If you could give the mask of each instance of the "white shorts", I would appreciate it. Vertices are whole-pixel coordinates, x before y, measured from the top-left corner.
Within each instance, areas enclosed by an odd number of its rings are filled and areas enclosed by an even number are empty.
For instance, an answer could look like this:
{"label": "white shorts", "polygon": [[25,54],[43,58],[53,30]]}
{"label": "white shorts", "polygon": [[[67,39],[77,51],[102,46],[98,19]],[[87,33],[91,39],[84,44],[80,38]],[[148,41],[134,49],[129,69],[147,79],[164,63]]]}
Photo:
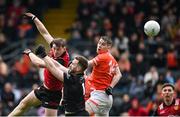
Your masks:
{"label": "white shorts", "polygon": [[94,113],[95,115],[100,116],[109,116],[109,112],[112,106],[113,100],[112,95],[108,95],[104,92],[106,91],[97,90],[93,90],[95,91],[92,91],[90,97],[86,102],[86,109],[89,113],[89,111]]}

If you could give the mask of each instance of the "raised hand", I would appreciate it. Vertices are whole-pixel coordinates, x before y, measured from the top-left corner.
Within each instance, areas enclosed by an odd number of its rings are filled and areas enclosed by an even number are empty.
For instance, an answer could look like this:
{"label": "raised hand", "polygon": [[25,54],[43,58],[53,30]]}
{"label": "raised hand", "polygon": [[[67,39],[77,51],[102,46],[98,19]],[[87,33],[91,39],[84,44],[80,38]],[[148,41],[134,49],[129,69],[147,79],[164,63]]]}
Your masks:
{"label": "raised hand", "polygon": [[32,52],[30,49],[26,49],[21,53],[28,55]]}
{"label": "raised hand", "polygon": [[34,14],[30,13],[25,13],[22,15],[26,18],[31,18],[33,21],[36,17]]}

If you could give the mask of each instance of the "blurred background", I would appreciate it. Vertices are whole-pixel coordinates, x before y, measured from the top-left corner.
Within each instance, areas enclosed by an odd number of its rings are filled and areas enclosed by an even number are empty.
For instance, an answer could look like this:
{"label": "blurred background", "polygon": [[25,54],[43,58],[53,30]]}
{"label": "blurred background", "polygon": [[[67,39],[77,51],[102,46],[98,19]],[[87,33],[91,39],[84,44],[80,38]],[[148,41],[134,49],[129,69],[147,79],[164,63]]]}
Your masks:
{"label": "blurred background", "polygon": [[[83,55],[90,59],[96,55],[96,45],[98,40],[101,35],[107,35],[111,37],[114,43],[111,52],[118,62],[123,77],[116,86],[113,91],[114,95],[114,103],[109,115],[117,116],[122,115],[137,115],[141,116],[152,115],[152,113],[162,99],[160,95],[161,85],[166,82],[174,84],[177,92],[175,96],[180,97],[180,0],[0,0],[0,116],[7,116],[23,97],[33,89],[37,88],[42,83],[43,79],[42,70],[32,65],[27,56],[21,54],[25,48],[29,48],[34,49],[36,45],[40,43],[45,44],[48,49],[49,47],[39,34],[35,26],[32,21],[22,18],[22,14],[25,12],[32,12],[44,23],[50,33],[54,37],[61,37],[67,39],[68,47],[71,58],[78,54]],[[146,21],[151,19],[158,21],[161,27],[159,35],[153,38],[148,38],[143,31],[143,27]],[[43,107],[37,107],[24,114],[26,115],[43,116],[44,112]]]}

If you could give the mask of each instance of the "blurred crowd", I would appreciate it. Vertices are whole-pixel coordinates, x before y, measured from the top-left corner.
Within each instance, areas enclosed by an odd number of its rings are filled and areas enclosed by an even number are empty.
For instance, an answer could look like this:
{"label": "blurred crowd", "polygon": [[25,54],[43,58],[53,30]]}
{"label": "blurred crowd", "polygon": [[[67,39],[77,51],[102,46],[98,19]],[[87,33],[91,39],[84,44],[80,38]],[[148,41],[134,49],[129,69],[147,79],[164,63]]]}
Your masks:
{"label": "blurred crowd", "polygon": [[[31,12],[38,16],[41,20],[43,17],[44,12],[48,10],[48,8],[55,7],[58,5],[54,6],[53,5],[52,3],[50,6],[48,0],[12,0],[0,0],[0,116],[5,116],[9,114],[12,110],[26,94],[33,89],[38,87],[38,86],[41,82],[39,71],[36,67],[31,64],[29,58],[26,56],[21,54],[23,49],[28,48],[33,48],[34,46],[36,37],[38,33],[36,29],[36,28],[31,20],[24,18],[23,17],[23,13],[27,12]],[[26,114],[27,115],[38,115],[42,113],[42,112],[37,111],[33,110]]]}
{"label": "blurred crowd", "polygon": [[[70,28],[65,31],[71,34],[71,35],[68,41],[68,47],[71,57],[73,57],[77,54],[82,54],[90,59],[96,55],[96,45],[98,40],[101,35],[107,35],[111,37],[114,43],[111,52],[118,62],[121,72],[124,75],[113,91],[114,95],[114,103],[110,113],[110,115],[135,115],[142,116],[151,115],[153,111],[162,99],[160,95],[161,90],[161,86],[165,81],[176,85],[177,97],[180,97],[180,19],[179,0],[116,0],[80,0],[77,10],[77,17]],[[41,77],[42,73],[41,70],[31,64],[27,56],[19,54],[26,47],[32,48],[35,40],[38,33],[34,25],[29,20],[21,18],[23,13],[29,11],[38,16],[38,18],[43,19],[44,12],[48,10],[49,4],[48,0],[0,0],[0,115],[7,115],[31,89],[37,88],[42,81]],[[158,21],[161,27],[161,30],[159,35],[155,37],[148,37],[144,34],[143,29],[145,22],[152,19]],[[43,115],[43,109],[38,107],[37,108],[25,114],[27,115]],[[11,46],[11,49],[5,49]]]}

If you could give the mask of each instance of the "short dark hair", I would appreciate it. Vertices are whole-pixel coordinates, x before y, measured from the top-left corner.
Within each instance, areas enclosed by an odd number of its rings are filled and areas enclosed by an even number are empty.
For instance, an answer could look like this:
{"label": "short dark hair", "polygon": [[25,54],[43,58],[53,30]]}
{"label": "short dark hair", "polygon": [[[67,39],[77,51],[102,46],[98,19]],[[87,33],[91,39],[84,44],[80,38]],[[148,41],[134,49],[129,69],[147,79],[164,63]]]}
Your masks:
{"label": "short dark hair", "polygon": [[112,41],[110,37],[106,36],[101,36],[100,39],[103,39],[108,45],[112,46]]}
{"label": "short dark hair", "polygon": [[66,42],[65,39],[59,38],[57,38],[53,40],[50,45],[52,47],[54,43],[57,47],[65,47],[66,46]]}
{"label": "short dark hair", "polygon": [[162,85],[162,89],[168,86],[172,87],[173,91],[175,89],[174,85],[170,83],[166,83]]}
{"label": "short dark hair", "polygon": [[75,59],[78,60],[78,65],[80,65],[82,70],[83,71],[87,69],[88,65],[88,61],[85,57],[81,56],[76,56]]}

